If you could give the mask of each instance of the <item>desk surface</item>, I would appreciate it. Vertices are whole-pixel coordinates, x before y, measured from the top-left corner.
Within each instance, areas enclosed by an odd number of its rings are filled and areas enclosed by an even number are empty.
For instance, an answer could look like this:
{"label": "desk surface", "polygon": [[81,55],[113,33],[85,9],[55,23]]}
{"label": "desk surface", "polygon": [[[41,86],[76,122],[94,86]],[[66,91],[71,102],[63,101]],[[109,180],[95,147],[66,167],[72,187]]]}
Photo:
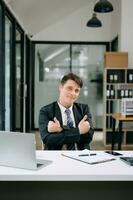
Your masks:
{"label": "desk surface", "polygon": [[122,115],[119,113],[114,113],[113,115],[112,113],[112,118],[113,118],[120,121],[133,121],[133,117],[132,116],[128,117],[130,116],[126,116],[126,117]]}
{"label": "desk surface", "polygon": [[[118,180],[128,180],[126,181],[132,180],[133,182],[133,166],[129,166],[120,160],[119,157],[116,157],[116,160],[104,163],[97,164],[93,165],[91,165],[75,160],[62,156],[61,153],[66,151],[37,151],[36,154],[37,154],[37,158],[44,161],[45,160],[50,160],[53,162],[52,163],[40,169],[33,171],[35,170],[28,170],[9,167],[0,166],[0,181],[4,180],[11,181],[102,181],[109,180],[107,181]],[[122,154],[126,156],[131,156],[133,155],[133,151],[121,151]]]}

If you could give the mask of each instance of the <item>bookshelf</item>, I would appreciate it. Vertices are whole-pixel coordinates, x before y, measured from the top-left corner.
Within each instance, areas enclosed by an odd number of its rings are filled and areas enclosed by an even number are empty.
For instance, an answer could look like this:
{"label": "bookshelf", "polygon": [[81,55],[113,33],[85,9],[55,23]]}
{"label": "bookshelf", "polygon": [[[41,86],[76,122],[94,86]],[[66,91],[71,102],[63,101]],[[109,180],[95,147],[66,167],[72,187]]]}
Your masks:
{"label": "bookshelf", "polygon": [[[120,61],[119,63],[119,67],[114,67],[116,63],[112,62],[114,66],[109,65],[109,62],[107,62],[107,58],[106,56],[110,56],[110,54],[107,54],[105,57],[104,81],[104,85],[103,83],[104,89],[104,118],[103,122],[104,144],[106,148],[111,147],[112,133],[112,114],[116,113],[120,113],[121,111],[120,106],[121,108],[121,99],[124,98],[133,98],[133,69],[129,68],[127,68],[127,62],[120,66]],[[125,147],[129,146],[130,147],[128,148],[133,147],[133,122],[124,122],[123,125],[123,137],[122,146]],[[125,56],[125,54],[119,54],[119,56]],[[117,131],[118,124],[117,122],[116,125],[116,129]],[[118,141],[118,139],[116,136],[116,141]],[[126,56],[124,59],[127,60]],[[116,56],[117,53],[114,54]]]}

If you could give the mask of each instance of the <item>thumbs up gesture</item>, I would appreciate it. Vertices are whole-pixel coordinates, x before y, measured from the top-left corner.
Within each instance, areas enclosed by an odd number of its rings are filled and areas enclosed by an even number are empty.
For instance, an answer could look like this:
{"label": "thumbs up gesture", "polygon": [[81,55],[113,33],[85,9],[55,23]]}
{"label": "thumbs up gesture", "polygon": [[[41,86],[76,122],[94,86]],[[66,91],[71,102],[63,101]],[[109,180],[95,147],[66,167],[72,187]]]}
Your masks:
{"label": "thumbs up gesture", "polygon": [[54,117],[54,123],[59,127],[60,126],[60,122],[58,121],[56,117]]}
{"label": "thumbs up gesture", "polygon": [[60,127],[60,122],[58,121],[56,117],[55,116],[53,121],[49,121],[48,124],[48,132],[53,133],[57,132],[61,132],[62,130],[61,125]]}
{"label": "thumbs up gesture", "polygon": [[80,134],[84,134],[88,132],[90,128],[90,125],[88,121],[86,121],[87,117],[87,116],[86,114],[80,122],[79,122],[78,126],[80,133]]}

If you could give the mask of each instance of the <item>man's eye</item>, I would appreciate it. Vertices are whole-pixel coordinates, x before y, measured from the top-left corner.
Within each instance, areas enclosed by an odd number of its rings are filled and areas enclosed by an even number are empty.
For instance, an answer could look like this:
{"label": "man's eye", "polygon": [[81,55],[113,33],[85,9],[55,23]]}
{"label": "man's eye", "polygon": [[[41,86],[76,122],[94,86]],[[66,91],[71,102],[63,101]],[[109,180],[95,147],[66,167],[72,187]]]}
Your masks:
{"label": "man's eye", "polygon": [[72,88],[70,87],[68,87],[68,90],[72,90]]}
{"label": "man's eye", "polygon": [[79,93],[79,90],[75,90],[75,93]]}

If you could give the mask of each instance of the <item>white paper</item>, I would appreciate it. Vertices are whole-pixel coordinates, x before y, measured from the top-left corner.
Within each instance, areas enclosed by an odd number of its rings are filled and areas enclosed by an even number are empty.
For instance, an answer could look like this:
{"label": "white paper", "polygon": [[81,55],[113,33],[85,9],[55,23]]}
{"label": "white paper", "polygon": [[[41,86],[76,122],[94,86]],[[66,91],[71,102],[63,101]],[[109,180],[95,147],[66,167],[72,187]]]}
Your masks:
{"label": "white paper", "polygon": [[115,157],[111,155],[101,151],[101,152],[92,151],[86,150],[82,150],[84,151],[71,151],[63,153],[62,154],[62,155],[67,157],[70,158],[83,162],[90,164],[96,164],[105,162],[113,160],[115,160]]}

